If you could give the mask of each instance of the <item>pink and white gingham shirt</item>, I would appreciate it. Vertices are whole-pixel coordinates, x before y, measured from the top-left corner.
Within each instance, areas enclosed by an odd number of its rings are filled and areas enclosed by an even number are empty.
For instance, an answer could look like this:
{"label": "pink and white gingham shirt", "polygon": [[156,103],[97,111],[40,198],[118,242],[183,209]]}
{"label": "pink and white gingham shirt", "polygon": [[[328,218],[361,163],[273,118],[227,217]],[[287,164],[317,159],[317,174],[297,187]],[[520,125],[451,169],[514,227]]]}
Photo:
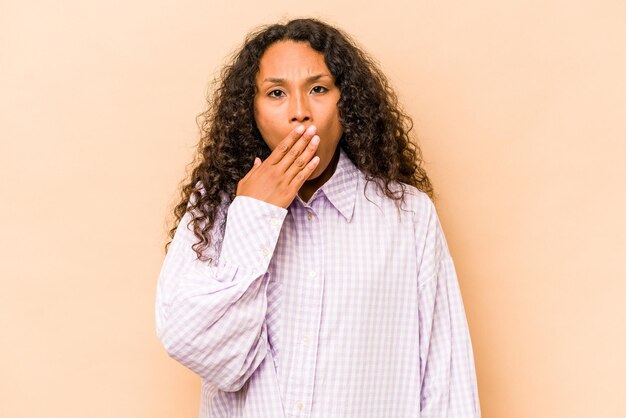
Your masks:
{"label": "pink and white gingham shirt", "polygon": [[297,196],[287,210],[249,197],[236,197],[227,209],[227,221],[221,249],[214,263],[198,261],[191,247],[197,239],[187,227],[188,214],[182,219],[163,265],[158,284],[156,310],[157,332],[169,355],[202,377],[201,418],[404,418],[480,417],[480,412],[471,342],[455,269],[434,207],[428,196],[407,185],[407,198],[400,211],[392,200],[379,193],[342,151],[334,175],[305,204]]}

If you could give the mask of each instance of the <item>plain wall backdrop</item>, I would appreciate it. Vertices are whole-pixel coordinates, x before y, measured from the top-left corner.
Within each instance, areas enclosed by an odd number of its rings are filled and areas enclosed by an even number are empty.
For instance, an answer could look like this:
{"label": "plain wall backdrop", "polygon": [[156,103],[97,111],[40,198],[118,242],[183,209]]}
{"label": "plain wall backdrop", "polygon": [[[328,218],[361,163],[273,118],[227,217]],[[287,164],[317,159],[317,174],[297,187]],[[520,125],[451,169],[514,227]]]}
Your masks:
{"label": "plain wall backdrop", "polygon": [[154,296],[170,212],[199,137],[195,116],[205,109],[205,94],[217,72],[251,29],[281,19],[306,16],[321,18],[346,30],[379,61],[412,117],[437,194],[437,207],[457,268],[474,346],[482,409],[484,418],[620,418],[626,416],[626,163],[626,3],[618,0],[444,1],[320,1],[312,3],[237,1],[34,1],[0,0],[0,418],[190,418],[198,415],[199,379],[167,356],[154,334]]}

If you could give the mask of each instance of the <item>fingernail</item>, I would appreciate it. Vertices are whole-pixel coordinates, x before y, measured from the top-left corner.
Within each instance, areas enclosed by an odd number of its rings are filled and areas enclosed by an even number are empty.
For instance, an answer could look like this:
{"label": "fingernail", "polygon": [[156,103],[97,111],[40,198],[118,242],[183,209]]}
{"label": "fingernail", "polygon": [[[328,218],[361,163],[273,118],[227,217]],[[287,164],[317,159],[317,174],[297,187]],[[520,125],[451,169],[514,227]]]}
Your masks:
{"label": "fingernail", "polygon": [[315,145],[319,143],[320,139],[319,136],[315,135],[311,140],[311,143]]}
{"label": "fingernail", "polygon": [[315,132],[316,128],[314,125],[312,125],[308,127],[307,132],[307,133],[311,134]]}
{"label": "fingernail", "polygon": [[303,125],[301,125],[296,128],[296,132],[300,134],[304,132],[304,128],[305,129]]}

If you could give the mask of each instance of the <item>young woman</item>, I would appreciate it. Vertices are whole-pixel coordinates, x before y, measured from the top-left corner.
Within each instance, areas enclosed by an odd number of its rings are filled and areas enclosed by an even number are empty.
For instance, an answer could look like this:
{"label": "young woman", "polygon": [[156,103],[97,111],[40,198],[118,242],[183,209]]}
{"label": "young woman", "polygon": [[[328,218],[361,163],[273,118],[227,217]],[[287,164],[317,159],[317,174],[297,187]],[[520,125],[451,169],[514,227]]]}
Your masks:
{"label": "young woman", "polygon": [[177,222],[159,279],[156,311],[158,335],[170,355],[202,377],[201,417],[318,417],[322,418],[411,417],[478,417],[480,412],[470,337],[455,271],[431,197],[433,189],[421,164],[420,150],[409,138],[411,122],[398,106],[397,99],[381,71],[343,32],[318,20],[300,19],[263,28],[250,36],[223,73],[204,120],[197,162],[175,211]]}

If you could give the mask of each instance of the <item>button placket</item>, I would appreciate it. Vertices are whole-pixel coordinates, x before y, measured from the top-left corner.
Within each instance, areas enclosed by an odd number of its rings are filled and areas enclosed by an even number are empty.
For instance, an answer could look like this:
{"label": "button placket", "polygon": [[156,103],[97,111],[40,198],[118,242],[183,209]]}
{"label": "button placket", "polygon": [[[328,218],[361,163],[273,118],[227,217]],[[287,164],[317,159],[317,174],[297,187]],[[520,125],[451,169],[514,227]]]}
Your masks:
{"label": "button placket", "polygon": [[309,417],[316,364],[316,355],[317,349],[316,345],[319,323],[322,286],[322,282],[318,280],[321,276],[322,258],[320,251],[321,247],[320,225],[312,208],[304,208],[304,212],[299,215],[300,224],[307,239],[306,248],[302,248],[303,252],[308,255],[304,261],[306,263],[299,272],[302,281],[299,293],[300,297],[301,309],[293,320],[300,324],[299,331],[295,336],[293,350],[294,362],[290,381],[286,395],[286,401],[292,405],[292,416]]}

